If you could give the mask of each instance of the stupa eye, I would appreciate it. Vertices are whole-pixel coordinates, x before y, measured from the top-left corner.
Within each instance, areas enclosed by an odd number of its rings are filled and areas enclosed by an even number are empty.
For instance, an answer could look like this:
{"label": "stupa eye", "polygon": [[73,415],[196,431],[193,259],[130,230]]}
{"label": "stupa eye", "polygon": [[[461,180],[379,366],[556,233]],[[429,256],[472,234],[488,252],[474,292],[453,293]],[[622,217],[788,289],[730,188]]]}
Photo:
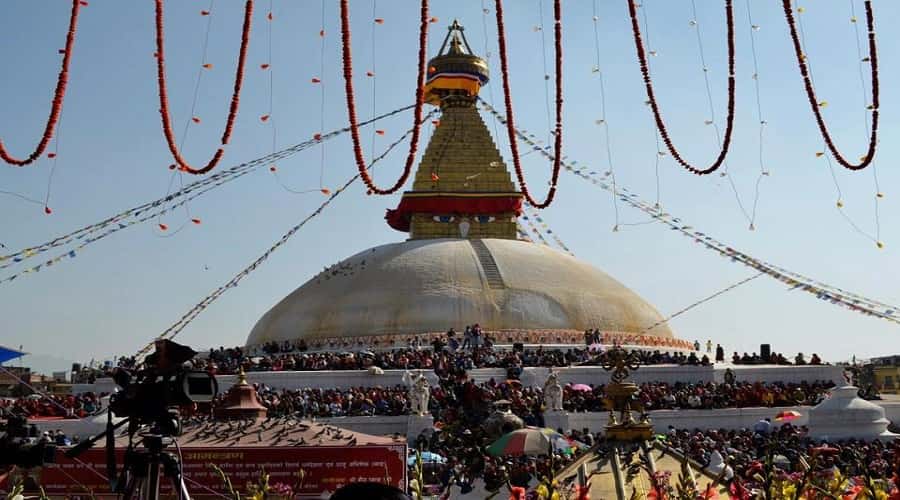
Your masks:
{"label": "stupa eye", "polygon": [[476,221],[483,224],[486,223],[494,222],[496,219],[492,216],[481,215],[476,217]]}
{"label": "stupa eye", "polygon": [[453,216],[433,216],[433,220],[436,222],[445,223],[450,223],[455,221],[455,217]]}

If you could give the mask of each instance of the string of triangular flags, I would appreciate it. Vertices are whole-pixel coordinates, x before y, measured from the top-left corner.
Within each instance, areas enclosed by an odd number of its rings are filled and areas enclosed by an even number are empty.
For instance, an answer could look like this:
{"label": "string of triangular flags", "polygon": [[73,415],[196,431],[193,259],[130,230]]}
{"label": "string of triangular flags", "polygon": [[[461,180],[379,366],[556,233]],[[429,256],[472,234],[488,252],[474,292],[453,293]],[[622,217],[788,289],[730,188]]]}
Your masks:
{"label": "string of triangular flags", "polygon": [[520,240],[528,242],[533,244],[533,240],[525,229],[521,224],[517,222],[516,227],[517,233]]}
{"label": "string of triangular flags", "polygon": [[520,218],[527,226],[526,231],[530,230],[540,243],[546,246],[551,246],[550,244],[535,224],[530,215],[526,211]]}
{"label": "string of triangular flags", "polygon": [[552,239],[560,249],[573,256],[575,255],[569,248],[549,226],[549,225],[539,214],[535,208],[526,202],[524,205],[524,213],[522,217],[531,227],[533,232],[538,235],[540,240],[546,243],[547,236]]}
{"label": "string of triangular flags", "polygon": [[[214,189],[254,171],[258,168],[292,156],[302,151],[349,132],[349,128],[343,128],[324,134],[318,134],[313,138],[276,152],[218,172],[198,180],[167,196],[129,209],[95,223],[88,225],[44,243],[23,249],[7,255],[0,256],[0,270],[18,265],[32,258],[59,247],[74,246],[40,263],[23,269],[13,274],[0,279],[0,284],[11,282],[24,275],[39,272],[43,269],[53,266],[66,259],[71,260],[78,256],[84,248],[117,232],[153,219],[175,210],[194,199]],[[360,124],[366,125],[410,109],[411,105],[378,116]]]}
{"label": "string of triangular flags", "polygon": [[[275,251],[286,243],[308,222],[319,215],[335,199],[360,178],[361,174],[357,173],[336,190],[315,210],[297,224],[290,228],[284,235],[248,266],[244,268],[227,282],[217,288],[195,305],[154,340],[158,340],[175,337],[206,309],[229,290],[236,287],[242,279],[249,275],[268,259]],[[371,170],[379,162],[389,155],[391,151],[411,135],[414,130],[410,129],[392,143],[379,155],[372,160],[367,167]],[[136,353],[135,357],[143,356],[154,347],[153,341]],[[423,121],[428,120],[434,115],[435,110],[424,116]]]}
{"label": "string of triangular flags", "polygon": [[[667,212],[662,212],[651,203],[644,201],[635,193],[617,183],[615,187],[606,179],[611,175],[609,171],[601,172],[579,165],[577,161],[568,161],[565,155],[562,159],[562,165],[565,170],[616,196],[618,200],[649,215],[656,221],[685,236],[726,258],[761,272],[789,286],[789,290],[799,290],[810,294],[819,299],[868,316],[876,317],[900,324],[900,308],[843,289],[805,276],[801,274],[755,258],[728,245],[703,232],[698,231],[679,218]],[[552,160],[552,156],[548,146],[539,145],[535,135],[523,130],[515,130],[517,137],[534,151]],[[479,100],[481,106],[502,123],[506,122],[504,116],[487,102]]]}

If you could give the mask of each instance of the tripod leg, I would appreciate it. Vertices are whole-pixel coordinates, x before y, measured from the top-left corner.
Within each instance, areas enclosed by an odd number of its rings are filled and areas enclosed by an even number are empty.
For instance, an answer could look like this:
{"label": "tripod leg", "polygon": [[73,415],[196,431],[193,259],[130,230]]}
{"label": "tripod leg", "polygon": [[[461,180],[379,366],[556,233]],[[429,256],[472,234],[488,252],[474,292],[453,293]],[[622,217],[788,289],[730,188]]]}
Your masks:
{"label": "tripod leg", "polygon": [[157,500],[159,497],[159,485],[160,463],[155,459],[151,459],[148,464],[147,469],[147,476],[144,483],[144,488],[142,494],[142,498],[145,500]]}
{"label": "tripod leg", "polygon": [[170,453],[164,453],[159,457],[161,458],[163,475],[170,480],[173,488],[172,492],[178,495],[179,500],[190,500],[190,496],[185,483],[178,457]]}
{"label": "tripod leg", "polygon": [[140,491],[142,484],[142,478],[133,475],[130,476],[126,485],[125,489],[122,494],[122,500],[133,500],[135,491]]}

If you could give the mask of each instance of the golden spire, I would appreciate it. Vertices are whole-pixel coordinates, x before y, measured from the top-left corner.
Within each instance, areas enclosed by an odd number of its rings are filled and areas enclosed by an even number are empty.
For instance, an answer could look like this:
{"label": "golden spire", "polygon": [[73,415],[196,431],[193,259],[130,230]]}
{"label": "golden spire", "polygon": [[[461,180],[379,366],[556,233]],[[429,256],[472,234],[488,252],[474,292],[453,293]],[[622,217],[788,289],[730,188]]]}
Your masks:
{"label": "golden spire", "polygon": [[455,20],[448,28],[448,32],[437,55],[428,62],[428,74],[425,87],[425,101],[434,105],[443,106],[449,96],[463,97],[465,102],[472,105],[481,87],[489,81],[489,69],[486,61],[480,57],[474,54],[465,37],[464,28]]}
{"label": "golden spire", "polygon": [[410,239],[461,238],[475,239],[482,238],[517,239],[516,218],[521,213],[522,196],[515,188],[509,171],[475,105],[480,87],[488,82],[488,66],[485,60],[474,54],[465,37],[464,28],[454,19],[436,57],[429,61],[429,75],[424,89],[427,102],[441,107],[441,114],[416,173],[412,191],[405,192],[397,209],[388,211],[386,218],[392,228],[410,233]]}

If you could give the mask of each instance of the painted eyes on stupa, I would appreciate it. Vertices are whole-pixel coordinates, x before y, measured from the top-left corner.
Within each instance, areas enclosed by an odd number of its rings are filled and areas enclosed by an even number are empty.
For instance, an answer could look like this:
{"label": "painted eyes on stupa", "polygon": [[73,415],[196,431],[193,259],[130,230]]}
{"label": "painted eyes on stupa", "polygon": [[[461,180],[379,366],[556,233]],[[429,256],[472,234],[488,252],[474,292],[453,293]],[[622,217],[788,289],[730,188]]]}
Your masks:
{"label": "painted eyes on stupa", "polygon": [[[441,223],[451,223],[456,221],[456,216],[439,216],[435,215],[437,216],[433,216],[433,221]],[[482,215],[484,216],[476,216],[473,218],[476,222],[484,224],[494,222],[497,218],[493,216]]]}

